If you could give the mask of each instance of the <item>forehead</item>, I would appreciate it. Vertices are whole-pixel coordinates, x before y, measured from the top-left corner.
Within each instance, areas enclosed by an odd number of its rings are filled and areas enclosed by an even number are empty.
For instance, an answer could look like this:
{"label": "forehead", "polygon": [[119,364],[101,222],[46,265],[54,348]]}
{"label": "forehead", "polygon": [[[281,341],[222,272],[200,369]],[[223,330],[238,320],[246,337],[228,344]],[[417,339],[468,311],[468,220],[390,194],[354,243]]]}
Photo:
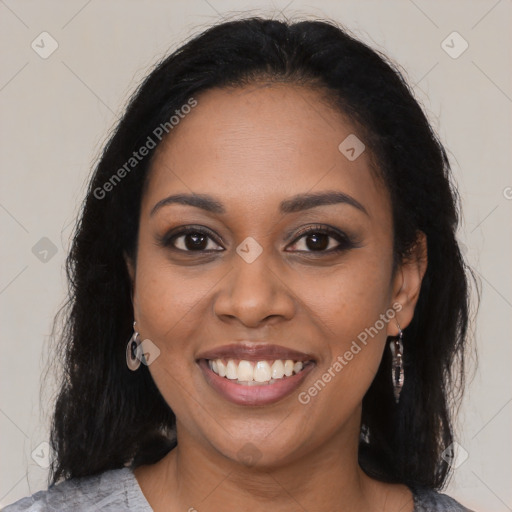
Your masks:
{"label": "forehead", "polygon": [[[245,87],[209,90],[197,96],[197,106],[180,120],[178,124],[156,150],[148,177],[148,184],[143,200],[143,212],[148,213],[155,203],[169,195],[179,193],[207,194],[219,198],[226,207],[228,216],[231,208],[236,214],[245,208],[277,209],[282,200],[295,194],[328,190],[338,190],[355,198],[365,206],[371,216],[379,216],[389,209],[387,193],[370,168],[370,156],[365,149],[356,159],[349,159],[343,151],[347,145],[352,146],[364,137],[347,118],[324,102],[320,93],[307,87],[279,83],[250,85]],[[360,152],[361,146],[354,146]]]}

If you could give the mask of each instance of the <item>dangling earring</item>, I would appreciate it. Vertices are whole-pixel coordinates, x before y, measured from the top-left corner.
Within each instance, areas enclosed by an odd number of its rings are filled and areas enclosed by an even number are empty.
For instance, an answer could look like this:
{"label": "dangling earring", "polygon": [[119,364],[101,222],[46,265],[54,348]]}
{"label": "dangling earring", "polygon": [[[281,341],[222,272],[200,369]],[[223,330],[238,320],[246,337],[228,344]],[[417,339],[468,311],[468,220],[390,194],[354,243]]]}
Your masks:
{"label": "dangling earring", "polygon": [[133,335],[128,342],[126,349],[126,362],[129,369],[135,372],[139,367],[141,363],[141,359],[140,355],[141,349],[141,344],[138,339],[139,333],[135,329],[136,322],[134,321],[133,325],[134,331]]}
{"label": "dangling earring", "polygon": [[392,355],[392,379],[394,390],[394,395],[396,403],[399,403],[400,394],[403,386],[404,380],[403,355],[403,345],[402,341],[403,333],[398,322],[396,322],[398,327],[399,333],[390,343],[390,347]]}

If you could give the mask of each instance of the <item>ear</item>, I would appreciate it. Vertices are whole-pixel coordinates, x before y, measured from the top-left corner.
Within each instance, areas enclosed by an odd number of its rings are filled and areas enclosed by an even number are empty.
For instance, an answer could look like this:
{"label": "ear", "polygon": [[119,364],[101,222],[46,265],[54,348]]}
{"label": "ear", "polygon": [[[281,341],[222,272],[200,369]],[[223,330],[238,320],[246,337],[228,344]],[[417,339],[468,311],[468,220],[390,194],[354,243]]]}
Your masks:
{"label": "ear", "polygon": [[133,300],[135,285],[135,266],[133,260],[125,253],[127,252],[123,252],[123,258],[125,262],[130,279],[131,283],[131,292],[132,302],[133,304]]}
{"label": "ear", "polygon": [[[393,293],[392,302],[401,304],[402,308],[397,311],[396,317],[402,331],[411,323],[414,313],[415,307],[419,297],[422,281],[427,268],[428,261],[427,238],[423,232],[418,231],[416,242],[397,269],[393,281]],[[388,336],[396,336],[398,333],[398,327],[395,322],[388,322]]]}

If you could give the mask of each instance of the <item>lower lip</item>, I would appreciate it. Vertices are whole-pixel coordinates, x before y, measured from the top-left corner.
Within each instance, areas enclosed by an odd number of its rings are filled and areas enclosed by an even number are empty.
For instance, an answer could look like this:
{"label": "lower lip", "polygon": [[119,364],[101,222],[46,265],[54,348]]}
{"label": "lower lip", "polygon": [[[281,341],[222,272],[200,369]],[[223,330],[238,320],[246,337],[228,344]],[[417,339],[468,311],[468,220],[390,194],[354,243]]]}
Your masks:
{"label": "lower lip", "polygon": [[231,380],[218,375],[210,369],[206,360],[202,358],[198,363],[208,384],[227,400],[239,405],[266,405],[274,403],[282,399],[296,390],[305,378],[314,367],[314,363],[308,363],[299,373],[289,377],[285,377],[271,384],[251,385],[237,384],[235,380]]}

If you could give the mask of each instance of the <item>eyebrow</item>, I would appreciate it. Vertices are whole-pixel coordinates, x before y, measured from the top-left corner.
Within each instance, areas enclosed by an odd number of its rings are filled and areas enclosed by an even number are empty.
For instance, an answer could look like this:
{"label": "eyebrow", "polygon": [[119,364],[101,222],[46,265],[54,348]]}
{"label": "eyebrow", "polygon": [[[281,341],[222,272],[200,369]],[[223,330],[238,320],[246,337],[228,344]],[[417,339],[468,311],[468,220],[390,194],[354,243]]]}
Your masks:
{"label": "eyebrow", "polygon": [[[348,204],[368,215],[367,211],[361,203],[349,195],[338,191],[333,190],[329,191],[306,194],[299,194],[281,202],[279,206],[279,211],[283,214],[293,213],[309,209],[320,206],[338,204]],[[160,209],[165,206],[172,204],[179,204],[193,206],[215,214],[225,214],[226,210],[223,204],[211,196],[204,194],[176,194],[167,197],[159,201],[151,210],[150,215],[151,217]]]}

